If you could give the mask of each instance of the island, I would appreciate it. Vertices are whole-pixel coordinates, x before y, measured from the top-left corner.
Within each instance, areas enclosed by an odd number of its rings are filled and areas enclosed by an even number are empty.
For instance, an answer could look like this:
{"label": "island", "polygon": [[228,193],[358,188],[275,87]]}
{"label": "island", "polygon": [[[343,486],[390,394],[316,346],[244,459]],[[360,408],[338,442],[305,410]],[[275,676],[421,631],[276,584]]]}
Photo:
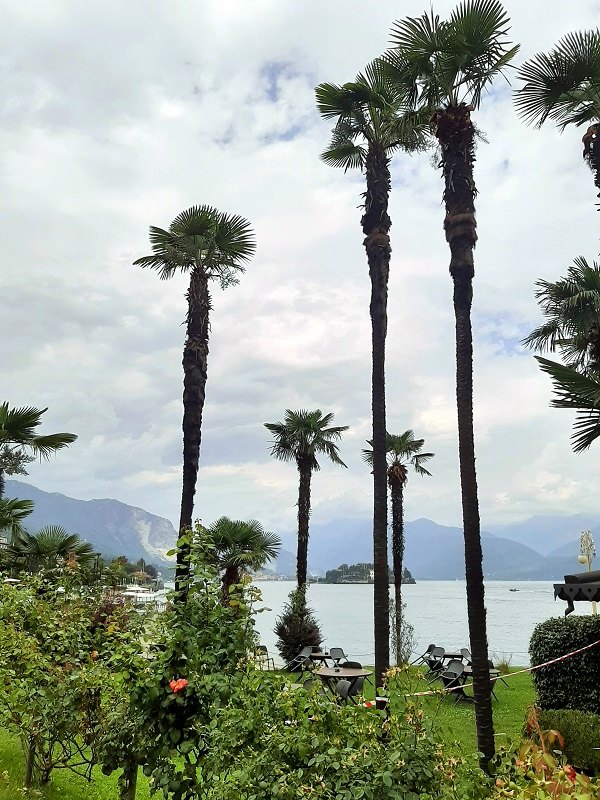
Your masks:
{"label": "island", "polygon": [[[327,571],[325,577],[317,579],[319,583],[336,584],[350,584],[373,583],[373,563],[359,563],[354,565],[342,564],[338,568]],[[404,568],[402,576],[402,584],[415,584],[416,582],[408,569]],[[393,570],[389,570],[389,577],[390,583],[394,582],[394,575]]]}

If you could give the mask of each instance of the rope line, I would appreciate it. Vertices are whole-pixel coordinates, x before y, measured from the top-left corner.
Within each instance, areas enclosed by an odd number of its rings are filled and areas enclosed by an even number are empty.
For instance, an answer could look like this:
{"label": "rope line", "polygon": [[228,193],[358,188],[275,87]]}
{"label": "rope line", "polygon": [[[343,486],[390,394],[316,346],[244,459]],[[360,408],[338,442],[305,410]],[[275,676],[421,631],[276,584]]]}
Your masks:
{"label": "rope line", "polygon": [[[516,675],[533,672],[542,668],[565,660],[573,656],[588,650],[600,644],[600,639],[592,643],[571,652],[537,665],[521,669],[513,672],[507,673],[493,681],[510,678]],[[443,693],[449,693],[463,688],[463,684],[448,689],[444,688],[439,689],[413,693],[406,693],[404,697],[414,697],[431,696]]]}

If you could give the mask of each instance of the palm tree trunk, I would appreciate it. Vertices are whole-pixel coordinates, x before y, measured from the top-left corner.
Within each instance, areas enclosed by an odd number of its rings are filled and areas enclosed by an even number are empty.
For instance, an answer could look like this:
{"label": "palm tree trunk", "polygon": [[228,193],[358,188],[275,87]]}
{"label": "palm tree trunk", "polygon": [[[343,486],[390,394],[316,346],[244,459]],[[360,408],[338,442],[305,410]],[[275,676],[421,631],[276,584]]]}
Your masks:
{"label": "palm tree trunk", "polygon": [[223,605],[227,605],[230,597],[230,586],[240,583],[240,572],[238,568],[230,565],[226,569],[222,581],[222,601]]}
{"label": "palm tree trunk", "polygon": [[479,509],[475,462],[473,419],[473,356],[471,323],[472,281],[474,274],[473,250],[477,239],[474,200],[476,189],[473,177],[474,151],[474,129],[470,116],[470,107],[462,104],[457,107],[450,107],[436,115],[437,134],[442,150],[442,165],[445,181],[444,197],[446,209],[444,228],[451,252],[450,271],[454,284],[454,301],[456,333],[456,384],[460,474],[463,517],[468,618],[473,669],[473,688],[478,747],[482,767],[486,769],[495,752],[489,671]]}
{"label": "palm tree trunk", "polygon": [[307,567],[309,532],[309,524],[311,500],[311,484],[312,468],[310,463],[298,462],[299,480],[298,515],[297,572],[297,582],[299,587],[306,585],[307,579]]}
{"label": "palm tree trunk", "polygon": [[404,546],[403,513],[403,485],[395,481],[390,481],[391,493],[392,521],[392,553],[394,577],[394,616],[396,651],[395,655],[397,665],[401,660],[401,631],[402,609],[402,581]]}
{"label": "palm tree trunk", "polygon": [[4,470],[0,468],[0,499],[2,499],[4,495],[5,487],[5,477]]}
{"label": "palm tree trunk", "polygon": [[[211,309],[211,301],[206,277],[199,268],[194,268],[191,273],[190,284],[187,295],[188,305],[187,322],[187,331],[183,354],[184,385],[183,394],[183,478],[181,508],[179,528],[180,535],[192,529],[192,521],[200,452],[202,419],[207,377],[207,366],[209,331],[209,313]],[[187,597],[187,579],[189,575],[190,543],[186,542],[177,550],[176,587],[182,601]]]}
{"label": "palm tree trunk", "polygon": [[391,224],[387,211],[391,182],[388,158],[384,149],[371,142],[366,161],[366,184],[365,211],[361,223],[365,235],[364,244],[367,255],[371,285],[370,313],[372,325],[372,407],[373,429],[372,441],[373,457],[373,534],[375,666],[376,686],[380,686],[384,675],[389,666],[389,578],[387,548],[387,474],[386,449],[385,357],[385,342],[387,330],[387,292],[391,249],[389,235]]}
{"label": "palm tree trunk", "polygon": [[600,125],[596,123],[589,127],[582,140],[584,144],[584,151],[583,155],[593,173],[595,186],[598,191],[597,195],[600,199],[600,143],[598,143],[598,137],[600,137]]}

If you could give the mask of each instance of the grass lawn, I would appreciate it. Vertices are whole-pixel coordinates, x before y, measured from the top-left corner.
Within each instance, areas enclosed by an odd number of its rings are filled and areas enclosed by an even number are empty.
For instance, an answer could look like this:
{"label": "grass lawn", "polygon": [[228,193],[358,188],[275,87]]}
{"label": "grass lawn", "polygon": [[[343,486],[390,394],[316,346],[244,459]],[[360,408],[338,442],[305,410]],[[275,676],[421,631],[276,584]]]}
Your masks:
{"label": "grass lawn", "polygon": [[[63,769],[53,771],[50,784],[42,789],[40,795],[30,794],[26,797],[38,796],[52,800],[114,800],[118,797],[117,781],[118,771],[109,776],[104,776],[99,768],[94,768],[94,780],[91,784],[67,770]],[[0,730],[0,800],[14,800],[21,796],[18,792],[22,785],[23,765],[23,757],[18,740],[5,732]],[[150,797],[147,779],[139,772],[136,800],[146,800]]]}

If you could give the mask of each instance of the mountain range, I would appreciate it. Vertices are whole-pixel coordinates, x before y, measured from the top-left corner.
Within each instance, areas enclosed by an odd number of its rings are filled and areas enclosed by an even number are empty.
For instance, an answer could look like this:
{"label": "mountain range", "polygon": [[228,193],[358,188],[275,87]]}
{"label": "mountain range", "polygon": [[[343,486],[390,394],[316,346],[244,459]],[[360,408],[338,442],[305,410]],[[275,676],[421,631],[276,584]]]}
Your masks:
{"label": "mountain range", "polygon": [[[175,546],[176,532],[170,521],[116,500],[107,499],[84,501],[56,493],[48,493],[20,481],[6,480],[5,496],[34,500],[34,511],[27,521],[27,528],[33,532],[48,524],[59,525],[93,543],[94,547],[105,555],[125,555],[131,560],[142,558],[158,565],[167,565],[166,553]],[[589,528],[596,541],[600,541],[600,515],[575,514],[568,516],[537,516],[505,526],[494,526],[482,533],[485,577],[498,580],[560,580],[564,574],[582,570],[576,559],[579,553],[579,533]],[[405,524],[405,564],[417,580],[451,580],[464,578],[464,551],[462,530],[422,518]],[[312,522],[309,549],[309,571],[316,576],[340,565],[372,561],[371,525],[369,519],[339,519],[324,523]],[[295,571],[296,536],[294,531],[280,532],[282,550],[276,563],[271,565],[278,574],[293,575]]]}

